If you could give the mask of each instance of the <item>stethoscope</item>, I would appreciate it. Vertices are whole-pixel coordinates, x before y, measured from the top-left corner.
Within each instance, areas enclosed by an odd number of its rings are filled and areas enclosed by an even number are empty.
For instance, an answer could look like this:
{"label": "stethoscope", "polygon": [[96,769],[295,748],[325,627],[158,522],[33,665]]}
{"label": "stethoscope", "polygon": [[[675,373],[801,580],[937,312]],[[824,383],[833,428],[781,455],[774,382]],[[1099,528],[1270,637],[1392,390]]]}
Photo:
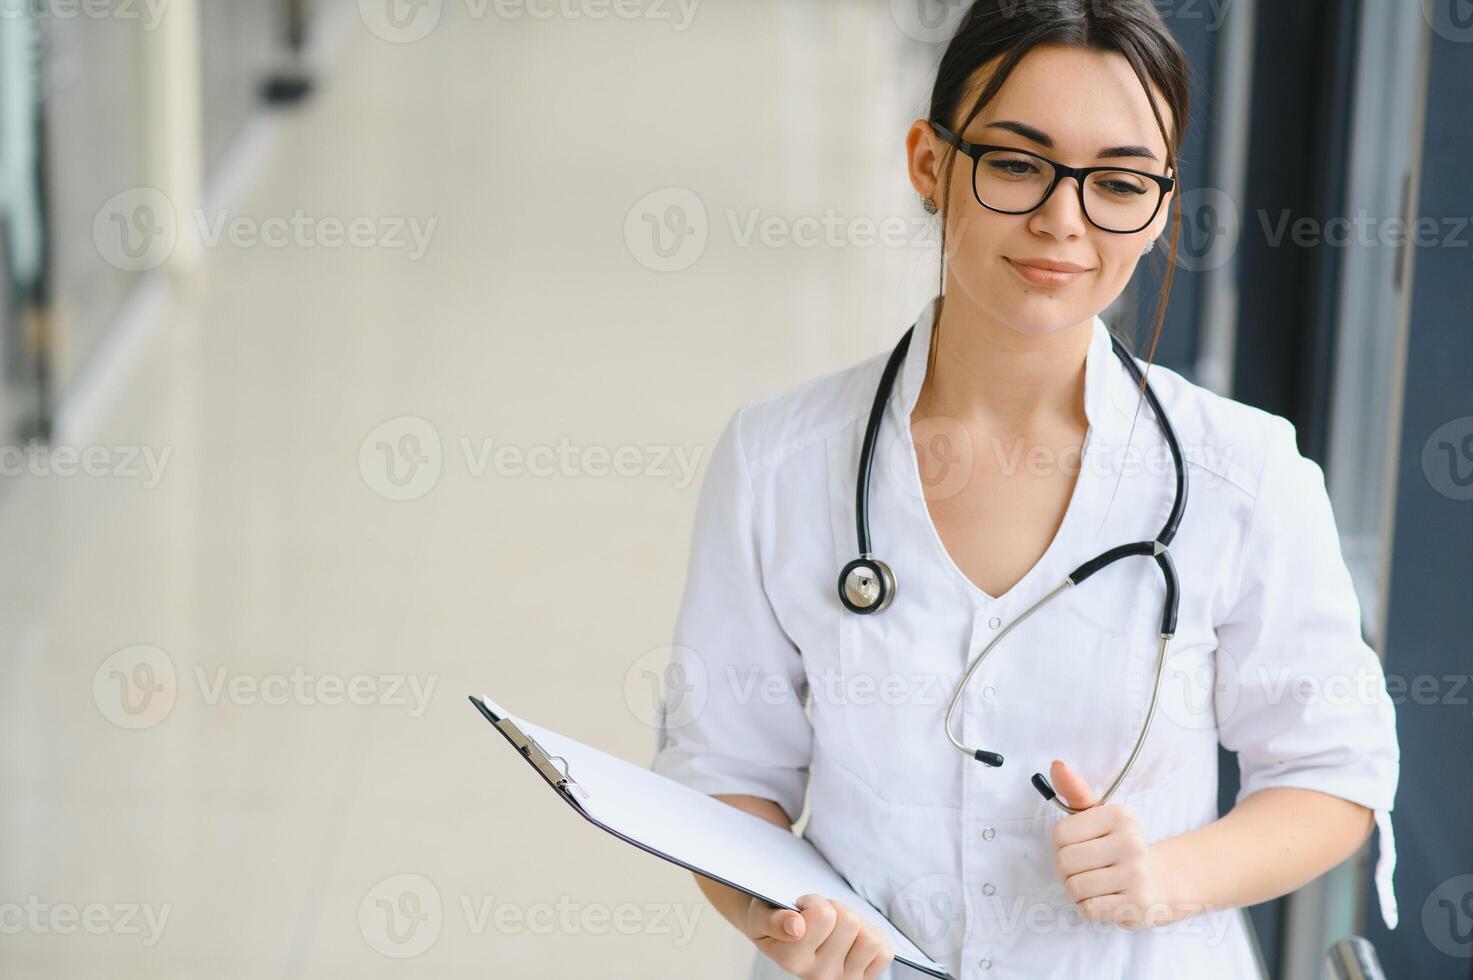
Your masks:
{"label": "stethoscope", "polygon": [[[1154,716],[1167,649],[1177,624],[1180,585],[1168,549],[1183,515],[1187,493],[1186,471],[1177,437],[1162,406],[1135,361],[1112,331],[1112,348],[1138,386],[1144,386],[1145,396],[1155,415],[1172,456],[1175,472],[1175,498],[1168,518],[1154,540],[1130,543],[1111,548],[1074,569],[1059,585],[1010,622],[972,659],[948,706],[944,721],[947,737],[959,749],[992,768],[1004,764],[1000,753],[964,745],[952,732],[952,720],[968,683],[989,653],[1010,631],[1069,587],[1077,585],[1127,555],[1154,557],[1165,581],[1165,595],[1158,656],[1148,709],[1134,746],[1122,769],[1095,805],[1104,805],[1122,782],[1139,755]],[[913,332],[911,326],[899,340],[883,369],[864,434],[856,484],[856,517],[859,557],[842,567],[838,582],[839,599],[848,610],[860,614],[876,613],[888,608],[897,591],[894,570],[872,555],[868,518],[869,482],[878,433],[888,400]],[[1043,773],[1034,773],[1032,783],[1039,793],[1069,814],[1082,811],[1061,800]]]}

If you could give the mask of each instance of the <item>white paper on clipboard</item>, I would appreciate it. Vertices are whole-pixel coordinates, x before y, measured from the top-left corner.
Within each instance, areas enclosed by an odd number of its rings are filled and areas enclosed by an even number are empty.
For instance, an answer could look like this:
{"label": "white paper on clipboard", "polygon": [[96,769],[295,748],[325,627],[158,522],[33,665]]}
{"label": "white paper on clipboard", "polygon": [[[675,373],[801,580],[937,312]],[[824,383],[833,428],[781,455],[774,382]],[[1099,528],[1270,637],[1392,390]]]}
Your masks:
{"label": "white paper on clipboard", "polygon": [[796,898],[812,892],[839,901],[864,915],[888,934],[897,961],[931,976],[951,980],[945,968],[933,960],[852,888],[809,841],[666,777],[510,714],[488,697],[471,701],[578,813],[607,832],[650,853],[784,908],[795,909]]}

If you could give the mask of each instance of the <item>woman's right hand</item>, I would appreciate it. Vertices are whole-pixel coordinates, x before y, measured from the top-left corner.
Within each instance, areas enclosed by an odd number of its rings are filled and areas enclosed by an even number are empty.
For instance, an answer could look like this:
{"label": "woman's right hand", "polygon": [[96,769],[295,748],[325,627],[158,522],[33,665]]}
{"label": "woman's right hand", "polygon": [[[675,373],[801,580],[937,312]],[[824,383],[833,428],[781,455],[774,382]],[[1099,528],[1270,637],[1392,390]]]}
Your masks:
{"label": "woman's right hand", "polygon": [[856,911],[838,902],[813,894],[805,894],[795,903],[801,912],[773,908],[764,900],[752,898],[748,906],[745,933],[763,953],[785,971],[804,980],[873,980],[885,972],[893,961],[893,950],[887,936]]}

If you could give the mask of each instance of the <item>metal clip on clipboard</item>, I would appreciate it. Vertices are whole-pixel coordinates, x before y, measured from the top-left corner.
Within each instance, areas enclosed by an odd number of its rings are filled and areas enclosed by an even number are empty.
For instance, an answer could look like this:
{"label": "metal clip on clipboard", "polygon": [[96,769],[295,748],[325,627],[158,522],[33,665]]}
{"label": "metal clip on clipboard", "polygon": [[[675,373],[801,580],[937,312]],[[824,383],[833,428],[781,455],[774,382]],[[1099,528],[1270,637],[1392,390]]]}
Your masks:
{"label": "metal clip on clipboard", "polygon": [[[551,755],[533,738],[527,735],[508,716],[493,720],[493,723],[531,763],[549,784],[575,802],[587,802],[590,798],[586,791],[572,778],[567,760],[560,756]],[[482,712],[492,718],[483,705],[473,699]],[[562,763],[561,768],[554,764],[554,760]]]}

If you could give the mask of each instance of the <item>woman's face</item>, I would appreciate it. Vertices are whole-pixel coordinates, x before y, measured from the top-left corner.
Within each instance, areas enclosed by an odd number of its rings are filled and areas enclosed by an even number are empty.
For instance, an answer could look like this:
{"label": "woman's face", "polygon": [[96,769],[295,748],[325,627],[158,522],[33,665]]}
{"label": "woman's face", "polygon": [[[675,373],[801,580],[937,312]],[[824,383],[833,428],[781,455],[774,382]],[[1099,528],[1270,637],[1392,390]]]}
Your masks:
{"label": "woman's face", "polygon": [[[948,188],[938,188],[942,158],[951,149],[922,119],[913,126],[908,137],[912,183],[920,194],[947,206],[948,293],[962,292],[966,305],[1022,333],[1043,334],[1081,323],[1109,305],[1125,288],[1147,244],[1159,237],[1169,217],[1170,193],[1148,227],[1130,234],[1109,233],[1085,218],[1074,178],[1063,178],[1042,206],[1027,214],[1001,214],[983,207],[972,193],[973,160],[958,152]],[[1139,80],[1122,55],[1053,45],[1036,47],[1021,61],[995,98],[959,135],[966,140],[1032,151],[1069,166],[1113,165],[1168,176],[1165,144]],[[1042,261],[1073,264],[1084,270],[1065,283],[1033,281],[1016,264]],[[970,107],[992,71],[990,64],[976,76],[962,106]],[[1169,128],[1174,125],[1162,95],[1155,94]]]}

